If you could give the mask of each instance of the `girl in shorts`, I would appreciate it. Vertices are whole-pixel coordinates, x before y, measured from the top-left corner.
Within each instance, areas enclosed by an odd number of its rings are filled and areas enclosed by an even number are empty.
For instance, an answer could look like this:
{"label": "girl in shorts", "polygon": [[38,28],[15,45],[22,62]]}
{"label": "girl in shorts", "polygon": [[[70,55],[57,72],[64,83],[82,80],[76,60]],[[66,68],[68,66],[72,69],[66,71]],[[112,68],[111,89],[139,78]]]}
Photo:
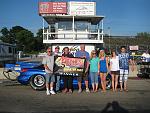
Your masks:
{"label": "girl in shorts", "polygon": [[117,91],[118,80],[119,72],[119,58],[116,54],[116,53],[113,49],[112,54],[112,56],[110,60],[110,68],[112,80],[112,89],[113,91]]}
{"label": "girl in shorts", "polygon": [[102,90],[101,92],[106,92],[106,77],[108,69],[108,59],[105,55],[105,54],[104,50],[100,50],[99,57],[100,60],[98,64],[98,68],[100,75],[101,80]]}

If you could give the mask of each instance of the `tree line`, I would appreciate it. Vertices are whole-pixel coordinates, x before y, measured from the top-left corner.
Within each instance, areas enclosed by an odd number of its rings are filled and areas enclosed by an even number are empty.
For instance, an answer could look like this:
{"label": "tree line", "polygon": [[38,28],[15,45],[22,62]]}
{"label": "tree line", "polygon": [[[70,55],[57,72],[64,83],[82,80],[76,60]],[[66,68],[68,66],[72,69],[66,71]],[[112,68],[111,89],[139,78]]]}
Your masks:
{"label": "tree line", "polygon": [[32,32],[27,29],[24,28],[20,26],[15,26],[10,29],[6,28],[8,27],[3,27],[0,31],[1,35],[0,36],[0,40],[4,42],[12,44],[16,44],[16,47],[17,51],[23,51],[25,53],[37,53],[41,51],[45,48],[45,44],[44,46],[43,42],[42,29],[39,29],[35,37],[34,34]]}
{"label": "tree line", "polygon": [[[15,26],[10,29],[6,28],[8,27],[3,27],[0,31],[1,35],[0,36],[0,40],[2,40],[4,42],[12,44],[16,44],[17,50],[18,51],[23,51],[25,53],[37,53],[43,51],[46,47],[48,45],[44,44],[43,45],[43,40],[42,29],[39,29],[36,34],[34,37],[34,35],[31,31],[20,26]],[[115,48],[116,46],[129,45],[142,45],[146,47],[147,45],[149,48],[150,42],[150,33],[146,32],[140,32],[142,33],[137,33],[137,35],[133,38],[117,38],[113,37],[113,38],[106,36],[104,36],[104,44],[105,44],[107,48],[110,43],[111,48]]]}
{"label": "tree line", "polygon": [[128,38],[130,37],[118,38],[113,37],[112,39],[110,35],[110,37],[108,36],[104,36],[104,44],[105,42],[107,49],[109,46],[110,43],[110,47],[114,49],[117,47],[124,46],[131,46],[138,45],[139,47],[139,49],[150,49],[150,33],[146,32],[139,32],[141,33],[137,33],[137,35],[133,37]]}

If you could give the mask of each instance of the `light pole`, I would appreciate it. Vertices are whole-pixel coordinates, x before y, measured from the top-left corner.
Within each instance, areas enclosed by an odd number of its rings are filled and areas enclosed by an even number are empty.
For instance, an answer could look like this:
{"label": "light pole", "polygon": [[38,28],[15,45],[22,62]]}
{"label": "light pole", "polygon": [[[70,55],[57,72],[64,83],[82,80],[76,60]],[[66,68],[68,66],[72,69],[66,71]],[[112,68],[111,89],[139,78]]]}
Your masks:
{"label": "light pole", "polygon": [[110,27],[108,27],[108,31],[109,39],[109,54],[110,52]]}

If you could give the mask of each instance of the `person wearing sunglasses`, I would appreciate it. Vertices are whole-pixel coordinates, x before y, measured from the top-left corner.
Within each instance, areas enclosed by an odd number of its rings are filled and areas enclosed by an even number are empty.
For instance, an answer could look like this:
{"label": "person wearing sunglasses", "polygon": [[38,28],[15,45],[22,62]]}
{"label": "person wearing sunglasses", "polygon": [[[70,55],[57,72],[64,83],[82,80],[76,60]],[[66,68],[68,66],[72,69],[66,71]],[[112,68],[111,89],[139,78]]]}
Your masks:
{"label": "person wearing sunglasses", "polygon": [[46,75],[45,74],[46,80],[46,94],[48,95],[52,94],[52,95],[56,94],[53,89],[53,85],[55,81],[55,75],[53,73],[54,59],[54,54],[53,56],[51,47],[48,47],[47,50],[47,54],[43,59],[42,65],[43,64],[44,64]]}
{"label": "person wearing sunglasses", "polygon": [[99,56],[100,60],[98,65],[98,69],[99,71],[101,80],[102,90],[101,92],[106,92],[106,77],[108,70],[108,57],[105,56],[105,51],[104,50],[100,50]]}
{"label": "person wearing sunglasses", "polygon": [[99,76],[98,69],[99,59],[96,54],[96,51],[94,50],[92,50],[90,57],[90,62],[89,60],[90,64],[90,73],[89,71],[90,75],[89,73],[92,85],[92,92],[97,92],[98,90],[98,74]]}

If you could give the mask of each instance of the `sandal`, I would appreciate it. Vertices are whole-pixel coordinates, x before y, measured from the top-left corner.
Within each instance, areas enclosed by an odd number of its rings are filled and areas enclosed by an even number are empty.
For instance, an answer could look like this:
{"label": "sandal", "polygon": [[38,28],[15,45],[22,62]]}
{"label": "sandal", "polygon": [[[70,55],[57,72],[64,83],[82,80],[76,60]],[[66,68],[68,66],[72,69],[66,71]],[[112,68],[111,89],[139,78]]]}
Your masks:
{"label": "sandal", "polygon": [[107,91],[105,90],[100,91],[103,93],[104,93]]}
{"label": "sandal", "polygon": [[69,89],[69,92],[67,93],[72,94],[73,92],[73,91]]}
{"label": "sandal", "polygon": [[124,90],[120,89],[120,93],[121,92]]}
{"label": "sandal", "polygon": [[64,88],[63,93],[67,93],[68,91],[69,90],[65,89]]}
{"label": "sandal", "polygon": [[126,89],[123,90],[126,92],[128,92],[128,90]]}

